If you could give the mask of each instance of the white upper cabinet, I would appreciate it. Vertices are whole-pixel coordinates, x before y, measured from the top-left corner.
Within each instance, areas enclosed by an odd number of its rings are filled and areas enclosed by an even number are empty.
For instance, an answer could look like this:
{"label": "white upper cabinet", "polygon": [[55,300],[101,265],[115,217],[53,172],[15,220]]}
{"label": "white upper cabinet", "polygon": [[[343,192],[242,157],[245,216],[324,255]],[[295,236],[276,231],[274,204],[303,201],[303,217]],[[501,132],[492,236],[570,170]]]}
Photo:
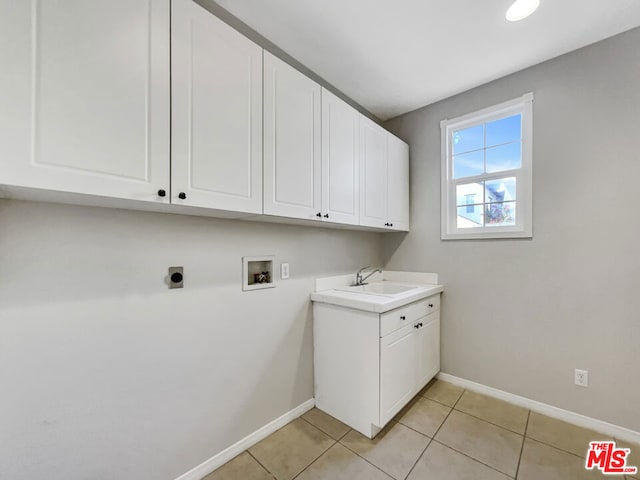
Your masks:
{"label": "white upper cabinet", "polygon": [[387,176],[388,178],[388,221],[391,229],[409,231],[409,149],[408,145],[393,135],[388,134],[387,146],[388,158]]}
{"label": "white upper cabinet", "polygon": [[44,1],[0,0],[0,106],[0,184],[147,201],[169,202],[168,195],[158,197],[158,190],[169,191],[169,0],[112,0],[105,2],[72,0]]}
{"label": "white upper cabinet", "polygon": [[[224,212],[251,216],[257,214],[392,230],[409,230],[408,146],[320,85],[239,33],[193,0],[111,0],[107,2],[72,0],[0,0],[0,188],[0,196],[18,195],[64,201],[220,216]],[[82,195],[109,197],[91,201]]]}
{"label": "white upper cabinet", "polygon": [[369,119],[363,116],[360,120],[360,154],[361,158],[360,169],[360,224],[366,226],[385,228],[385,224],[389,223],[387,215],[387,140],[388,132]]}
{"label": "white upper cabinet", "polygon": [[409,231],[409,152],[408,145],[392,135],[381,127],[365,117],[361,117],[360,124],[360,160],[360,225],[396,230]]}
{"label": "white upper cabinet", "polygon": [[172,0],[171,39],[172,63],[172,126],[171,203],[243,212],[262,213],[262,48],[251,41],[191,0]]}
{"label": "white upper cabinet", "polygon": [[358,225],[359,221],[359,129],[360,113],[323,87],[322,92],[322,210],[323,220],[339,223]]}
{"label": "white upper cabinet", "polygon": [[321,87],[316,83],[286,63],[265,51],[264,56],[264,214],[306,219],[321,220]]}

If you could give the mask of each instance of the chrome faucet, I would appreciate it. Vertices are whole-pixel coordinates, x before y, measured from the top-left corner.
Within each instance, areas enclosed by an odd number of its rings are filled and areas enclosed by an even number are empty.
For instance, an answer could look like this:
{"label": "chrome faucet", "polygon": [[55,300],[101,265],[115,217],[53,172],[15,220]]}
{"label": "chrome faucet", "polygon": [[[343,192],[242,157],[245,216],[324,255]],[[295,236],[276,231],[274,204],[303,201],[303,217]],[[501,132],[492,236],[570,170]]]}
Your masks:
{"label": "chrome faucet", "polygon": [[357,286],[366,285],[365,281],[374,274],[377,273],[382,273],[382,269],[376,269],[370,272],[365,276],[363,278],[362,272],[368,268],[371,268],[368,266],[360,269],[356,274],[356,278],[355,283],[350,286]]}

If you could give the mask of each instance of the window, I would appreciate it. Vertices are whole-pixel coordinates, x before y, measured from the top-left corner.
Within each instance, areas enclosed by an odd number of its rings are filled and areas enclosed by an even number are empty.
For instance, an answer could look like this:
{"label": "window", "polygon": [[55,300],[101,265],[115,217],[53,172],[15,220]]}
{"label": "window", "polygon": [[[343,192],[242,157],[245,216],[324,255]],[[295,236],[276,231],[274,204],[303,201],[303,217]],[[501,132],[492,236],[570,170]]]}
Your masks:
{"label": "window", "polygon": [[454,119],[441,121],[442,139],[442,228],[441,239],[497,238],[532,237],[532,109],[533,95],[529,93],[519,98]]}

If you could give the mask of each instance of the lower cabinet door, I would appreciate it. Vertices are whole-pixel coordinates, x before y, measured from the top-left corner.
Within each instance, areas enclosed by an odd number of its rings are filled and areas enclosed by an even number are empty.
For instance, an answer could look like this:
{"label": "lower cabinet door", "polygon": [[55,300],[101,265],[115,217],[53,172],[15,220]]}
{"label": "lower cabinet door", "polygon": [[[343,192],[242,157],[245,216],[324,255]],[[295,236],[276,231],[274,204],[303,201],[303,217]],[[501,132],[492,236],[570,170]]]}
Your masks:
{"label": "lower cabinet door", "polygon": [[420,330],[414,326],[415,322],[380,339],[380,426],[386,424],[411,398],[415,391],[416,383],[416,340]]}
{"label": "lower cabinet door", "polygon": [[418,330],[417,341],[417,356],[418,360],[417,377],[417,387],[421,388],[439,372],[440,368],[440,321],[439,312],[434,312],[417,321],[419,325],[422,324]]}

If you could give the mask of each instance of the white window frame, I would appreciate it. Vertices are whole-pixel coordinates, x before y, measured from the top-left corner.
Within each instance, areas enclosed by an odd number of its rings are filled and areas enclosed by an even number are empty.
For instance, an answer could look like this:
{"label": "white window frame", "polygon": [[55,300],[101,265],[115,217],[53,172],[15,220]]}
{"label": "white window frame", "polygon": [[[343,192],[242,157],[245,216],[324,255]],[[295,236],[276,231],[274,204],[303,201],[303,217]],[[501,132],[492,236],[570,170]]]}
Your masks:
{"label": "white window frame", "polygon": [[[466,239],[509,238],[532,238],[532,145],[533,139],[532,116],[533,93],[528,93],[520,97],[452,119],[441,120],[441,240]],[[453,174],[453,159],[452,132],[511,116],[521,113],[522,129],[521,168],[454,179]],[[516,180],[516,224],[512,226],[485,226],[474,228],[457,228],[456,185],[490,180],[514,176]]]}

